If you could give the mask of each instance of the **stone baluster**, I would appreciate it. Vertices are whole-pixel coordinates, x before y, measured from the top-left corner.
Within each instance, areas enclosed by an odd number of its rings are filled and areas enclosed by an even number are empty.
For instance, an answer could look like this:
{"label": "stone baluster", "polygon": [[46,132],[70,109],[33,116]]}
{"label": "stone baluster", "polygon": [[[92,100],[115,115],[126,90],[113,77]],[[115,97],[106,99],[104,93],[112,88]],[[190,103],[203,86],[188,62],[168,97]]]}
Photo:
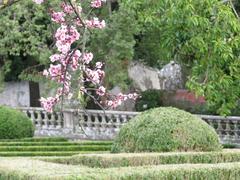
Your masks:
{"label": "stone baluster", "polygon": [[[20,111],[23,112],[26,116],[30,118],[28,114],[28,112],[29,111],[25,110]],[[32,119],[31,118],[31,120],[32,120]]]}
{"label": "stone baluster", "polygon": [[225,129],[223,129],[221,120],[217,119],[217,132],[221,140],[222,139],[224,138],[224,134],[223,130]]}
{"label": "stone baluster", "polygon": [[36,123],[35,124],[37,128],[41,128],[42,124],[42,116],[41,111],[35,111],[36,115],[37,113]]}
{"label": "stone baluster", "polygon": [[48,127],[48,115],[46,111],[43,112],[44,116],[42,128],[44,129],[47,129]]}
{"label": "stone baluster", "polygon": [[88,128],[91,128],[92,126],[91,114],[87,114],[87,123],[86,124]]}
{"label": "stone baluster", "polygon": [[53,113],[51,113],[51,117],[49,121],[49,128],[55,128],[55,123],[56,119],[55,118],[55,114]]}
{"label": "stone baluster", "polygon": [[239,140],[239,136],[238,132],[239,134],[238,121],[234,120],[233,122],[234,126],[234,139],[235,141]]}
{"label": "stone baluster", "polygon": [[107,121],[106,125],[107,123],[107,128],[111,128],[112,126],[112,118],[110,114],[106,114]]}
{"label": "stone baluster", "polygon": [[226,120],[228,119],[224,120],[225,125],[226,123],[225,135],[225,139],[229,140],[230,138],[231,140],[231,133],[230,120]]}
{"label": "stone baluster", "polygon": [[62,117],[60,112],[56,112],[57,119],[56,124],[56,128],[58,129],[62,128]]}
{"label": "stone baluster", "polygon": [[80,114],[79,112],[78,116],[77,120],[78,118],[77,125],[79,127],[81,126],[84,127],[84,116],[81,112]]}
{"label": "stone baluster", "polygon": [[114,124],[115,128],[119,129],[121,125],[120,119],[119,115],[120,116],[119,114],[114,114],[114,116],[116,120],[116,122]]}
{"label": "stone baluster", "polygon": [[105,129],[107,125],[106,117],[105,114],[100,114],[102,120],[101,125],[102,128]]}
{"label": "stone baluster", "polygon": [[32,110],[30,110],[28,111],[30,115],[29,116],[30,120],[31,118],[34,124],[36,123],[35,120],[34,111]]}
{"label": "stone baluster", "polygon": [[98,129],[100,128],[100,122],[98,114],[93,114],[94,120],[94,127]]}
{"label": "stone baluster", "polygon": [[122,124],[127,123],[128,122],[127,115],[123,114],[122,116],[121,114],[122,120]]}

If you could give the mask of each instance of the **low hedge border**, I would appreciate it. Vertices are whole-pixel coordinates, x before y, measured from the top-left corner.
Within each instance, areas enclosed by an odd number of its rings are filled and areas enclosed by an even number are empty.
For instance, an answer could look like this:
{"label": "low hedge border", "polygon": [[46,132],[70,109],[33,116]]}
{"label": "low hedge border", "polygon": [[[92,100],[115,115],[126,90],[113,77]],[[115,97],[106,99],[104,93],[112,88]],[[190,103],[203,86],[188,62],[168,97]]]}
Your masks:
{"label": "low hedge border", "polygon": [[77,155],[70,157],[65,157],[63,158],[59,157],[49,159],[47,158],[43,160],[45,161],[65,164],[80,165],[91,167],[107,168],[114,167],[139,166],[149,165],[170,164],[177,164],[190,163],[194,164],[199,163],[219,163],[232,162],[236,162],[240,161],[240,150],[225,150],[221,152],[190,152],[168,153],[136,153],[130,154],[132,153],[126,154],[101,154],[81,155]]}
{"label": "low hedge border", "polygon": [[55,137],[57,138],[51,137],[42,137],[44,138],[38,137],[40,138],[30,138],[14,139],[0,139],[0,142],[59,142],[68,141],[68,139],[63,137]]}
{"label": "low hedge border", "polygon": [[70,146],[75,145],[96,145],[101,146],[110,145],[108,146],[112,145],[112,142],[96,141],[83,141],[81,142],[0,142],[0,147],[3,146],[66,146],[66,145]]}
{"label": "low hedge border", "polygon": [[5,158],[0,160],[0,175],[1,179],[9,179],[28,180],[32,179],[36,180],[43,179],[56,179],[61,180],[65,179],[72,180],[82,179],[86,180],[91,179],[104,180],[108,179],[115,180],[119,179],[124,180],[138,180],[149,179],[153,180],[166,179],[203,179],[234,180],[239,178],[240,170],[240,163],[231,163],[209,164],[190,164],[168,165],[148,166],[138,167],[108,168],[110,169],[89,168],[78,166],[68,165],[64,165],[52,163],[43,162],[38,160],[23,159],[9,159]]}
{"label": "low hedge border", "polygon": [[7,152],[16,151],[20,152],[23,151],[109,151],[111,150],[111,146],[107,146],[91,145],[75,145],[73,146],[0,146],[0,152],[9,151]]}
{"label": "low hedge border", "polygon": [[[53,157],[60,156],[70,156],[80,154],[88,154],[95,153],[97,152],[89,151],[62,151],[64,152],[58,151],[38,151],[36,152],[27,151],[23,152],[0,152],[0,158],[3,157],[27,157],[44,156],[55,156]],[[98,153],[107,153],[107,151],[98,151]]]}

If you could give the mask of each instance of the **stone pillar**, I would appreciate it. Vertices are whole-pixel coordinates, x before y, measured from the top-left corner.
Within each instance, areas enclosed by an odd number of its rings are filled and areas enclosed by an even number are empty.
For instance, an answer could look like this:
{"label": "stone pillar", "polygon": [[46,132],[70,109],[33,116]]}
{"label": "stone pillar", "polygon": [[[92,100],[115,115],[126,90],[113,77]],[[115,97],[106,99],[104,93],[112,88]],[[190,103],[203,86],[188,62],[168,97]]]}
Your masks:
{"label": "stone pillar", "polygon": [[64,133],[69,134],[73,133],[74,131],[74,123],[75,125],[74,120],[75,118],[73,110],[67,110],[63,111],[63,126],[64,130],[63,128]]}

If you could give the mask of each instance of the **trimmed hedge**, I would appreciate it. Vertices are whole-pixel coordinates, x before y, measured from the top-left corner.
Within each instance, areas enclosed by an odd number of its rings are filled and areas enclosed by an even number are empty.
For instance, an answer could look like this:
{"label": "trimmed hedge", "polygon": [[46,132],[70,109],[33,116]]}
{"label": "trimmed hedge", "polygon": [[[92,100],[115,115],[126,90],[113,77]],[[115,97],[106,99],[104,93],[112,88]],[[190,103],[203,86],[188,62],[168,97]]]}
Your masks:
{"label": "trimmed hedge", "polygon": [[108,146],[112,145],[112,142],[110,141],[83,141],[81,142],[0,142],[0,147],[3,146],[65,146],[82,145],[94,145],[103,146],[110,145]]}
{"label": "trimmed hedge", "polygon": [[65,158],[58,157],[49,159],[47,158],[44,159],[45,161],[50,162],[65,164],[80,165],[91,167],[106,168],[116,167],[135,166],[155,165],[166,164],[178,164],[189,163],[193,164],[202,163],[215,163],[236,162],[240,162],[240,151],[224,151],[222,152],[192,152],[170,153],[145,153],[141,154],[137,153],[131,154],[101,154],[95,155],[97,154],[87,155],[77,155],[70,157],[63,157]]}
{"label": "trimmed hedge", "polygon": [[43,162],[38,160],[22,159],[11,159],[5,158],[0,160],[0,177],[3,179],[16,179],[20,180],[41,179],[56,179],[61,180],[65,179],[72,180],[82,179],[86,180],[90,179],[103,180],[109,179],[114,180],[120,179],[123,180],[138,180],[149,179],[153,180],[166,179],[201,179],[234,180],[239,179],[240,169],[240,163],[231,163],[209,164],[191,164],[169,165],[149,166],[139,167],[111,168],[107,169],[89,168],[78,166],[69,165],[65,165]]}
{"label": "trimmed hedge", "polygon": [[31,120],[24,114],[19,111],[4,106],[0,106],[0,139],[12,139],[16,138],[33,137],[34,133],[34,127]]}
{"label": "trimmed hedge", "polygon": [[105,153],[110,151],[112,143],[111,141],[69,141],[65,138],[23,138],[25,139],[21,139],[17,140],[17,139],[6,141],[6,139],[2,141],[0,141],[0,156],[6,157],[17,156],[70,156],[78,154],[87,153],[92,153],[96,152],[101,153],[105,152]]}
{"label": "trimmed hedge", "polygon": [[0,152],[4,152],[16,151],[20,152],[21,151],[109,151],[111,150],[111,146],[107,146],[89,145],[77,145],[73,146],[0,146]]}
{"label": "trimmed hedge", "polygon": [[[0,157],[26,157],[43,156],[70,156],[80,154],[88,154],[95,153],[97,152],[89,151],[29,151],[31,152],[27,151],[21,152],[15,151],[11,151],[13,152],[0,152]],[[96,153],[106,153],[106,151],[99,151]]]}
{"label": "trimmed hedge", "polygon": [[159,108],[151,109],[142,113],[134,118],[129,122],[121,128],[112,148],[112,152],[158,152],[181,151],[217,151],[222,148],[220,144],[218,136],[214,129],[205,122],[196,116],[184,111],[175,108],[167,107],[163,107]]}
{"label": "trimmed hedge", "polygon": [[29,138],[13,139],[0,139],[0,142],[67,142],[68,140],[67,138],[59,137],[54,138],[52,137],[48,137],[40,138],[42,137],[37,138],[33,137],[35,138]]}

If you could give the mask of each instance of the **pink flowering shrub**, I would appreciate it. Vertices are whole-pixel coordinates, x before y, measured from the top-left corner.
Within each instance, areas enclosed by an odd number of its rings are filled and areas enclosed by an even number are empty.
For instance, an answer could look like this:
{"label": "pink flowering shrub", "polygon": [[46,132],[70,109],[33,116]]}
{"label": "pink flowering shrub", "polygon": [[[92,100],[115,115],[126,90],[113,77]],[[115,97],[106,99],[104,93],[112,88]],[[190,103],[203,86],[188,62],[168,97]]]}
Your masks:
{"label": "pink flowering shrub", "polygon": [[[115,108],[120,105],[124,101],[128,99],[136,99],[138,95],[136,93],[125,95],[120,93],[116,97],[107,93],[106,89],[103,85],[103,82],[105,74],[102,62],[97,62],[94,66],[91,62],[94,57],[93,53],[86,50],[86,41],[87,33],[91,34],[91,30],[96,29],[103,29],[106,25],[105,21],[91,15],[93,9],[102,7],[102,5],[107,1],[103,0],[81,1],[77,3],[75,1],[67,0],[61,4],[61,11],[57,12],[51,9],[51,20],[59,25],[59,27],[54,35],[56,42],[55,44],[58,52],[50,56],[51,63],[49,68],[43,71],[43,75],[59,84],[55,97],[42,98],[40,99],[42,107],[48,112],[52,112],[55,105],[64,99],[64,97],[72,97],[74,92],[71,86],[72,84],[72,74],[77,72],[79,70],[81,74],[78,79],[79,83],[77,93],[89,95],[91,98],[95,98],[88,92],[94,90],[99,97],[106,96],[106,100],[102,103],[108,107]],[[88,12],[83,11],[82,7],[82,3],[89,3],[90,11]],[[88,88],[84,86],[85,83],[91,84],[96,88]],[[38,4],[42,4],[45,0],[32,0]]]}

